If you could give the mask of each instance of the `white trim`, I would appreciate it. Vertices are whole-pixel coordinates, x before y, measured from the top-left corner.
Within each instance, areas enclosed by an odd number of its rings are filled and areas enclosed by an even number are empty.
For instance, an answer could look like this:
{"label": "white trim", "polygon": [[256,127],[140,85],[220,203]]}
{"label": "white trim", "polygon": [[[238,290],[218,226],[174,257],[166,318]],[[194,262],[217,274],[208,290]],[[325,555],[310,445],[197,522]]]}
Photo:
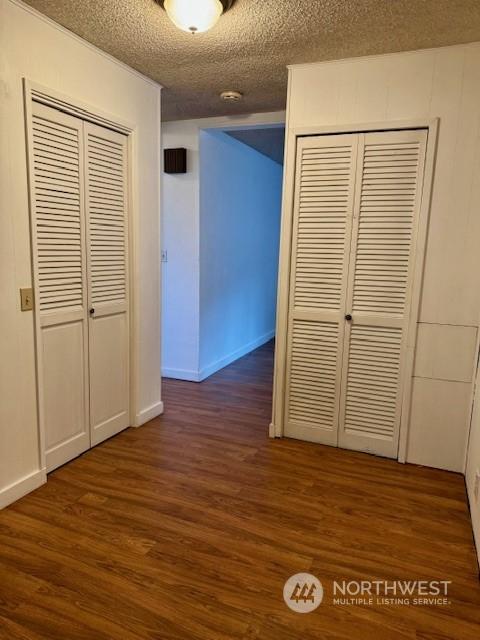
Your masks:
{"label": "white trim", "polygon": [[[410,407],[415,346],[423,277],[424,259],[430,209],[439,123],[439,118],[396,120],[368,123],[356,123],[322,126],[314,126],[288,129],[286,140],[284,186],[282,213],[277,314],[277,334],[274,373],[274,384],[272,422],[269,431],[270,437],[284,437],[284,413],[286,366],[287,322],[289,295],[289,283],[291,264],[291,238],[293,219],[293,204],[295,185],[296,148],[298,138],[305,136],[323,135],[334,133],[358,133],[372,131],[386,131],[404,129],[426,128],[428,132],[417,244],[413,281],[411,310],[407,336],[408,350],[406,360],[404,378],[407,382],[403,389],[402,412],[399,439],[398,459],[401,463],[406,461],[410,423]],[[287,99],[290,103],[290,92]]]}
{"label": "white trim", "polygon": [[[66,113],[81,120],[91,122],[98,125],[118,132],[128,136],[136,129],[136,125],[126,120],[115,114],[107,113],[84,101],[76,97],[73,97],[36,82],[24,77],[23,79],[25,91],[33,102],[39,102],[59,111]],[[158,95],[162,95],[159,90]]]}
{"label": "white trim", "polygon": [[[113,122],[107,118],[101,117],[93,112],[90,108],[79,108],[78,104],[73,106],[69,98],[65,98],[57,92],[47,89],[48,94],[37,88],[34,83],[29,83],[30,89],[30,93],[34,102],[40,103],[77,118],[119,133],[128,135],[133,127],[129,126],[123,127],[117,122]],[[53,98],[53,93],[58,94]]]}
{"label": "white trim", "polygon": [[128,243],[129,259],[128,263],[129,277],[129,352],[130,396],[129,400],[130,408],[130,423],[133,427],[136,420],[135,413],[139,396],[140,344],[140,339],[138,335],[140,323],[140,317],[137,288],[136,284],[139,280],[139,251],[137,247],[139,223],[137,148],[137,131],[135,127],[127,137],[127,177],[128,199]]}
{"label": "white trim", "polygon": [[162,368],[162,377],[194,382],[200,382],[200,374],[198,370],[189,370],[170,368]]}
{"label": "white trim", "polygon": [[409,431],[410,433],[411,402],[413,387],[413,379],[416,343],[418,328],[425,259],[426,247],[432,198],[438,135],[439,119],[435,118],[426,122],[428,133],[426,146],[420,208],[413,268],[411,305],[407,331],[403,393],[401,412],[401,419],[399,435],[398,462],[405,463],[407,458]]}
{"label": "white trim", "polygon": [[181,122],[187,122],[194,123],[199,130],[208,129],[227,129],[232,130],[236,128],[254,128],[264,124],[265,127],[285,124],[286,120],[286,113],[283,109],[282,111],[246,114],[235,116],[213,116],[201,118],[187,118],[179,120],[162,120],[162,127],[164,128],[171,124]]}
{"label": "white trim", "polygon": [[480,331],[477,330],[477,335],[476,346],[474,356],[472,386],[470,400],[470,411],[468,417],[468,436],[465,449],[464,466],[464,470],[465,482],[470,519],[477,556],[479,568],[480,570],[480,528],[476,526],[477,519],[475,515],[479,508],[478,500],[474,497],[474,485],[468,482],[467,474],[469,470],[469,463],[470,455],[474,455],[470,449],[472,434],[475,403],[476,400],[480,402],[480,398],[478,391],[480,377],[479,373],[480,361]]}
{"label": "white trim", "polygon": [[403,119],[383,121],[345,123],[339,124],[302,127],[296,127],[291,130],[295,137],[347,133],[362,133],[382,131],[389,131],[409,129],[428,129],[432,131],[436,126],[438,129],[438,118],[417,118],[413,119]]}
{"label": "white trim", "polygon": [[305,63],[291,64],[287,65],[287,70],[309,68],[316,66],[338,64],[351,63],[357,61],[369,61],[388,57],[422,54],[426,54],[438,51],[440,49],[458,49],[468,47],[480,47],[480,41],[475,41],[470,42],[420,49],[416,49],[403,51],[389,52],[378,54],[366,55],[368,56],[362,55],[345,58],[318,61]]}
{"label": "white trim", "polygon": [[265,334],[245,345],[226,356],[214,362],[200,370],[189,370],[170,368],[162,368],[162,377],[170,378],[180,380],[194,382],[201,382],[218,371],[224,368],[235,361],[266,343],[270,341],[275,335],[275,330],[272,330]]}
{"label": "white trim", "polygon": [[70,37],[109,61],[114,63],[124,70],[158,88],[164,88],[161,84],[149,77],[136,70],[84,39],[39,11],[19,0],[8,0],[14,5],[44,22],[64,34]]}
{"label": "white trim", "polygon": [[275,330],[272,330],[267,333],[254,340],[224,357],[216,361],[201,369],[199,373],[199,381],[202,381],[216,372],[225,367],[271,340],[275,334]]}
{"label": "white trim", "polygon": [[283,413],[285,388],[286,366],[287,332],[287,319],[289,295],[291,255],[291,239],[293,212],[294,190],[296,155],[296,135],[288,129],[290,117],[292,87],[291,76],[291,70],[288,69],[288,84],[284,165],[283,187],[280,240],[278,279],[276,325],[276,333],[272,409],[272,419],[269,429],[269,437],[283,437]]}
{"label": "white trim", "polygon": [[284,129],[286,125],[285,120],[282,120],[273,122],[269,121],[264,123],[263,119],[259,122],[246,122],[242,124],[229,124],[220,126],[218,125],[211,127],[202,128],[201,131],[207,131],[216,130],[220,128],[222,132],[227,133],[229,132],[253,130],[280,129]]}
{"label": "white trim", "polygon": [[10,504],[11,504],[47,482],[46,469],[42,469],[33,472],[26,476],[9,485],[0,491],[0,509],[2,509]]}
{"label": "white trim", "polygon": [[[162,399],[162,375],[161,371],[162,355],[162,330],[163,310],[162,306],[163,292],[163,264],[161,260],[159,261],[158,282],[159,297],[158,302],[159,340],[158,366],[160,367],[160,382],[158,388],[159,398],[158,403],[161,404],[161,414],[164,410],[164,405]],[[161,114],[162,98],[161,90],[158,94],[157,130],[158,134],[156,147],[157,159],[161,177],[163,174],[163,157],[162,134],[162,118]],[[161,251],[163,244],[162,206],[162,187],[163,181],[159,176],[157,183],[158,205],[157,227],[156,232],[159,239],[159,247]],[[136,354],[139,356],[139,349]],[[139,328],[139,318],[137,325]]]}
{"label": "white trim", "polygon": [[211,363],[199,371],[197,370],[189,370],[170,368],[162,368],[162,377],[193,382],[201,382],[215,373],[220,370],[271,340],[275,335],[275,330],[272,330],[238,349],[224,357]]}
{"label": "white trim", "polygon": [[476,500],[474,494],[465,482],[467,501],[469,510],[470,520],[475,548],[477,556],[478,567],[480,572],[480,530],[474,526],[474,523],[472,515],[473,513],[473,509],[476,508]]}
{"label": "white trim", "polygon": [[159,401],[147,408],[142,410],[136,415],[134,420],[133,427],[139,427],[162,414],[163,414],[164,410],[164,405],[162,401]]}
{"label": "white trim", "polygon": [[[476,345],[474,355],[472,368],[473,372],[472,377],[472,386],[470,400],[470,411],[468,417],[468,435],[465,449],[464,464],[464,475],[466,475],[469,460],[471,436],[472,435],[473,417],[475,402],[477,394],[477,381],[479,378],[480,354],[480,331],[478,327],[475,327],[477,331],[476,338]],[[479,546],[479,557],[480,555],[480,544]]]}
{"label": "white trim", "polygon": [[36,233],[34,227],[34,205],[33,190],[34,186],[33,151],[32,113],[33,105],[28,83],[24,77],[23,84],[24,118],[25,132],[25,148],[27,167],[27,180],[29,215],[29,228],[31,251],[30,259],[32,284],[34,295],[33,315],[34,331],[35,383],[39,465],[41,469],[46,468],[46,441],[43,420],[44,409],[42,388],[43,388],[41,337],[41,322],[40,315],[37,311],[37,288],[36,275],[38,271],[38,257],[36,241]]}

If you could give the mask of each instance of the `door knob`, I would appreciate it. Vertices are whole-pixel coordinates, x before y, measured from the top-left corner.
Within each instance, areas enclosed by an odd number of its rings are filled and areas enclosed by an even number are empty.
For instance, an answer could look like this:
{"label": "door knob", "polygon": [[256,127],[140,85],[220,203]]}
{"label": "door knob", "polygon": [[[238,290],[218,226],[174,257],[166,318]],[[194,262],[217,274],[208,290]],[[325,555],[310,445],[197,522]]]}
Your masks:
{"label": "door knob", "polygon": [[352,320],[352,316],[351,314],[347,314],[346,313],[345,318],[347,321],[351,321]]}
{"label": "door knob", "polygon": [[94,308],[90,308],[89,311],[90,315],[93,315],[95,313],[95,309]]}

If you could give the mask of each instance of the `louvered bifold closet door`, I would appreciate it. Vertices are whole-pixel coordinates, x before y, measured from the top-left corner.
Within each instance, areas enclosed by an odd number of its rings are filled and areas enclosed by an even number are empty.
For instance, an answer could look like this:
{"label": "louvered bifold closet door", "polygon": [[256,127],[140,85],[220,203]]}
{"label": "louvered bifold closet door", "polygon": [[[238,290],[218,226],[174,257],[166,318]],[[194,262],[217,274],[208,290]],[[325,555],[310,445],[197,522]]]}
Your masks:
{"label": "louvered bifold closet door", "polygon": [[86,313],[87,295],[85,266],[83,168],[83,122],[37,103],[32,104],[32,125],[29,135],[30,148],[29,161],[32,210],[32,225],[36,312],[40,327],[38,351],[38,361],[40,418],[44,426],[47,470],[51,470],[86,450],[90,444],[88,424],[88,365]]}
{"label": "louvered bifold closet door", "polygon": [[297,147],[296,174],[292,248],[292,266],[289,301],[287,356],[287,376],[285,436],[333,445],[337,444],[338,416],[344,324],[344,313],[350,243],[357,147],[357,135],[336,135],[304,138],[299,140]]}
{"label": "louvered bifold closet door", "polygon": [[100,442],[129,426],[129,328],[128,297],[127,168],[127,138],[121,134],[85,122],[85,159],[88,280],[90,367],[90,417],[92,445]]}
{"label": "louvered bifold closet door", "polygon": [[421,195],[427,134],[425,130],[413,130],[365,134],[360,136],[359,158],[347,304],[346,312],[352,315],[352,321],[347,323],[343,369],[339,446],[396,458],[398,450],[407,330],[409,321],[412,292],[412,280]]}

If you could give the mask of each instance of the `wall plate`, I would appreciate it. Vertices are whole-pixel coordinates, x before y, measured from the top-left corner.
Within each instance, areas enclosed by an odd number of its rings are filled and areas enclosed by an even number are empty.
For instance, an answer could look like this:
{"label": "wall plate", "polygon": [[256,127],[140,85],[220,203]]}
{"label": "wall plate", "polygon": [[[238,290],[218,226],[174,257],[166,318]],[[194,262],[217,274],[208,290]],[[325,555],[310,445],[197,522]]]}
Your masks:
{"label": "wall plate", "polygon": [[20,291],[21,307],[21,311],[29,311],[33,310],[33,288],[21,288]]}

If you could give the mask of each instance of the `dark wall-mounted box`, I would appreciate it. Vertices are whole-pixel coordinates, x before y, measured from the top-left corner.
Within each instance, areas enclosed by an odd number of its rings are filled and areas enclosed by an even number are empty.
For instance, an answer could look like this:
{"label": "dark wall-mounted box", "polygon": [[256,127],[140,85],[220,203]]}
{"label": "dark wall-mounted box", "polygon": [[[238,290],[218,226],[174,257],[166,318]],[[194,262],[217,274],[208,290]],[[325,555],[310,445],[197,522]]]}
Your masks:
{"label": "dark wall-mounted box", "polygon": [[187,173],[187,154],[185,148],[174,148],[170,149],[164,149],[164,172],[168,174],[181,174]]}

